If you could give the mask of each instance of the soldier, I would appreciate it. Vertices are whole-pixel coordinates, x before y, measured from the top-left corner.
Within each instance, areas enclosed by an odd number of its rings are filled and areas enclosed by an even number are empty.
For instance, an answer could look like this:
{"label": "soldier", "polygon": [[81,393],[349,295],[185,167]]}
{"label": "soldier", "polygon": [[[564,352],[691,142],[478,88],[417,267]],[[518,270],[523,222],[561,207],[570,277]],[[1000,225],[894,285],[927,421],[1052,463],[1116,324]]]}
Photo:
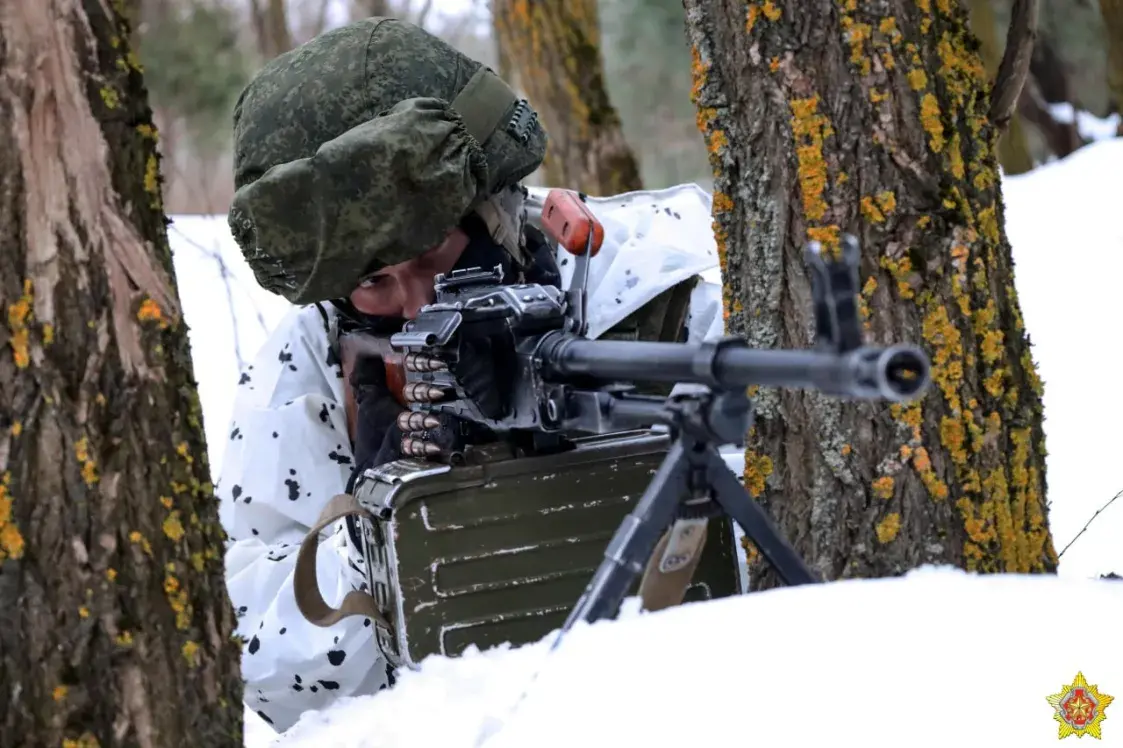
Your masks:
{"label": "soldier", "polygon": [[[292,578],[297,548],[331,496],[350,490],[360,470],[398,458],[402,435],[395,422],[402,409],[389,392],[380,360],[353,356],[340,346],[340,334],[357,328],[376,335],[393,333],[433,297],[433,276],[458,268],[502,266],[505,282],[559,283],[568,269],[537,225],[545,193],[519,184],[540,165],[548,142],[534,112],[488,69],[415,26],[395,19],[369,18],[329,32],[269,62],[239,97],[234,116],[236,194],[229,212],[230,227],[260,285],[295,304],[240,379],[222,472],[216,487],[229,540],[226,562],[228,587],[245,643],[243,662],[247,704],[278,731],[285,731],[307,710],[320,709],[339,697],[373,693],[394,682],[372,639],[371,621],[351,617],[325,629],[306,622],[295,605]],[[589,336],[695,341],[722,334],[720,289],[708,194],[693,184],[587,201],[607,231],[603,248],[590,265]],[[320,544],[317,559],[319,585],[329,603],[363,584],[364,570],[354,529],[341,521],[331,539]],[[486,354],[466,362],[456,376],[481,400],[493,395]]]}

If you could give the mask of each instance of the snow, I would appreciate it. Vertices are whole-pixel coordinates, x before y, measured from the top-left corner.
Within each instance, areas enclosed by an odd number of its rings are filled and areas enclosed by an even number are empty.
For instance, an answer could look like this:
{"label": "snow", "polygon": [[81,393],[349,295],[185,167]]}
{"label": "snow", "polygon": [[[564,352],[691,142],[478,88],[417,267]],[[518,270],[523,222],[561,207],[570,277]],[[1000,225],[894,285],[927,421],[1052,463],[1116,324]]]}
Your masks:
{"label": "snow", "polygon": [[[1123,584],[1038,577],[987,577],[928,567],[896,579],[840,582],[809,589],[784,589],[620,618],[619,622],[576,627],[551,657],[546,650],[553,639],[524,647],[466,654],[459,659],[429,658],[418,672],[404,673],[395,688],[380,695],[346,700],[320,714],[309,714],[275,745],[281,748],[401,748],[417,746],[448,748],[545,748],[579,746],[865,746],[1055,746],[1059,726],[1047,701],[1080,673],[1112,697],[1123,688],[1123,649],[1090,644],[1123,616]],[[1123,745],[1123,720],[1110,705],[1102,726],[1105,746]],[[476,740],[501,726],[485,743]]]}
{"label": "snow", "polygon": [[[575,631],[547,667],[519,713],[489,746],[642,743],[659,746],[740,737],[772,746],[848,741],[876,744],[964,744],[1040,745],[1057,741],[1056,727],[1045,699],[1082,671],[1109,694],[1123,690],[1123,663],[1117,643],[1105,644],[1104,627],[1121,620],[1123,585],[1085,580],[1123,567],[1123,498],[1106,510],[1062,558],[1059,578],[973,577],[955,572],[917,572],[900,579],[863,581],[765,593],[677,609]],[[1003,181],[1007,232],[1014,250],[1017,289],[1045,391],[1049,518],[1058,551],[1067,546],[1097,509],[1123,488],[1123,471],[1118,469],[1123,394],[1116,385],[1123,358],[1110,327],[1118,309],[1116,281],[1123,277],[1123,224],[1115,218],[1123,169],[1123,138],[1105,137],[1060,160]],[[505,708],[542,656],[542,645],[426,662],[421,672],[405,674],[396,689],[307,717],[280,746],[468,746],[485,716],[505,721]],[[213,474],[218,475],[239,368],[264,341],[289,304],[257,286],[221,217],[180,217],[169,229],[185,316],[189,326]],[[682,715],[695,704],[706,714],[703,724],[687,728],[684,720],[650,719],[663,692],[682,701],[666,708]],[[247,746],[258,748],[276,736],[256,715],[246,712]],[[1104,745],[1123,745],[1123,720],[1108,707]]]}
{"label": "snow", "polygon": [[1078,133],[1085,139],[1095,141],[1109,139],[1116,137],[1121,121],[1120,115],[1116,113],[1104,118],[1099,118],[1086,111],[1077,111],[1071,103],[1063,102],[1049,105],[1048,109],[1053,118],[1058,122],[1066,124],[1072,123],[1075,117]]}

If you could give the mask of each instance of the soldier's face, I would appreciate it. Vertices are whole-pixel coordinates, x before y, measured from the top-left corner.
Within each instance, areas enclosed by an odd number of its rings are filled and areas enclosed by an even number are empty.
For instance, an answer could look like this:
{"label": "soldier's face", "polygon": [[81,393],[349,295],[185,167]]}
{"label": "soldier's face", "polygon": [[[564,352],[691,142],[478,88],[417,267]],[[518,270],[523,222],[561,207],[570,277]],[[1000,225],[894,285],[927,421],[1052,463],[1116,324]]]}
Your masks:
{"label": "soldier's face", "polygon": [[376,316],[415,318],[421,307],[434,301],[434,276],[452,271],[468,243],[468,236],[458,227],[439,245],[409,261],[385,268],[354,290],[349,298],[357,310],[363,313]]}

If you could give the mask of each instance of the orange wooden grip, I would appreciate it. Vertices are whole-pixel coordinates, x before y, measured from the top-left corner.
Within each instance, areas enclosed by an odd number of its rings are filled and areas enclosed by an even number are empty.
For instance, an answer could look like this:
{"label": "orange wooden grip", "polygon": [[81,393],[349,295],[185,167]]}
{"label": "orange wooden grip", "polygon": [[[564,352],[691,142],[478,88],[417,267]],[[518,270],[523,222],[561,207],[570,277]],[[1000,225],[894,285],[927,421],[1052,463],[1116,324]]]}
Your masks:
{"label": "orange wooden grip", "polygon": [[[542,213],[542,228],[556,239],[568,252],[576,256],[585,254],[586,249],[591,247],[591,256],[595,256],[601,247],[604,237],[604,229],[588,207],[574,191],[554,189],[547,194]],[[593,243],[589,247],[590,235]]]}
{"label": "orange wooden grip", "polygon": [[409,404],[404,398],[404,390],[406,383],[406,374],[402,355],[395,353],[384,357],[384,362],[387,387],[394,399],[403,407],[408,408]]}

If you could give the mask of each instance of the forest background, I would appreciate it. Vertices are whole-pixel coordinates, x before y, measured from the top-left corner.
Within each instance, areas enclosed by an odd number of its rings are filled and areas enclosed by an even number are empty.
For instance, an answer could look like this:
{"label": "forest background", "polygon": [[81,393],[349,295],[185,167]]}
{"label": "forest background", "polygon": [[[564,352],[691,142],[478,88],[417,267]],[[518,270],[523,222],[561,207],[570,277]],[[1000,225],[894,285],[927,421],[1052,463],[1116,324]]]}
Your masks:
{"label": "forest background", "polygon": [[[161,137],[165,205],[168,215],[225,214],[233,193],[231,162],[231,109],[241,89],[266,60],[327,30],[368,15],[390,15],[415,22],[498,71],[503,71],[487,0],[130,0],[137,45]],[[653,189],[693,181],[710,190],[711,174],[690,94],[691,68],[680,0],[597,0],[607,93],[620,118],[625,139],[637,158],[644,188]],[[1040,4],[1038,33],[1030,75],[1018,101],[1016,117],[1001,144],[1000,161],[1006,175],[1021,174],[1051,160],[1067,156],[1092,139],[1081,127],[1080,112],[1118,123],[1123,75],[1123,32],[1110,33],[1116,4],[1108,0],[1052,0]],[[993,73],[1001,57],[1012,0],[970,0],[972,25],[983,46],[982,57]],[[539,173],[529,183],[541,183]]]}

